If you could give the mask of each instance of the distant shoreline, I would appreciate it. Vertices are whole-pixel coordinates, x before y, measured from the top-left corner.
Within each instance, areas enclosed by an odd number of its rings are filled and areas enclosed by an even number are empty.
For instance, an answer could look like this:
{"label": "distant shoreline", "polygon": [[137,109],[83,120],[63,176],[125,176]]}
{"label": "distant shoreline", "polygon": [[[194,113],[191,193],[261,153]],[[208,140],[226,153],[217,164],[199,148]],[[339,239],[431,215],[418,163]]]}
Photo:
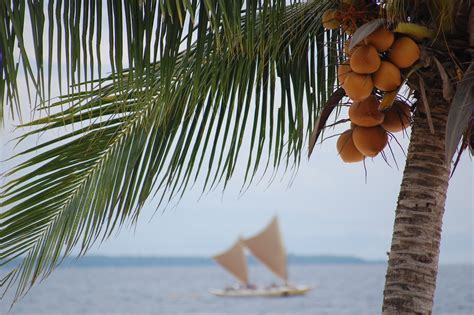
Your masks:
{"label": "distant shoreline", "polygon": [[[203,256],[117,256],[91,255],[79,258],[72,256],[65,258],[63,262],[59,264],[59,268],[89,268],[114,267],[118,268],[137,267],[207,267],[218,266],[211,257]],[[288,257],[288,264],[301,266],[308,265],[338,265],[342,266],[347,265],[386,265],[386,261],[382,260],[370,260],[348,255],[298,255],[290,254]],[[473,263],[465,262],[467,263],[460,262],[458,263],[440,263],[441,266],[474,266]],[[0,266],[0,269],[13,267],[15,263],[20,264],[22,258],[16,258],[6,266]],[[248,262],[250,266],[260,266],[261,264],[252,256],[248,256]]]}
{"label": "distant shoreline", "polygon": [[[79,258],[71,257],[66,258],[60,266],[63,267],[125,267],[170,266],[184,266],[211,266],[216,264],[210,257],[198,256],[97,256],[87,256]],[[312,265],[325,264],[350,265],[358,264],[362,265],[377,264],[385,264],[385,261],[379,260],[368,260],[352,256],[320,255],[288,255],[288,265]],[[259,264],[252,255],[248,257],[249,265],[257,265]]]}

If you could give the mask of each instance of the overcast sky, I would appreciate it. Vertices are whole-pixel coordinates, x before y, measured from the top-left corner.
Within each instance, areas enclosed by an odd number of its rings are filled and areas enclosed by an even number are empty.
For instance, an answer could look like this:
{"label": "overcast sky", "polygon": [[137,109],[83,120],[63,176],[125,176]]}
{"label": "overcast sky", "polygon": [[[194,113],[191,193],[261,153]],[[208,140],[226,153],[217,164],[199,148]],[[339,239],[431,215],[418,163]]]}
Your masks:
{"label": "overcast sky", "polygon": [[[394,148],[399,168],[387,165],[380,156],[367,161],[367,183],[365,177],[363,163],[345,164],[339,159],[335,146],[336,138],[332,138],[317,146],[310,160],[303,159],[297,175],[289,187],[291,173],[279,177],[269,186],[267,176],[260,183],[255,182],[245,194],[240,195],[241,177],[245,169],[237,169],[235,178],[224,193],[218,189],[201,197],[199,184],[186,194],[179,204],[163,213],[161,208],[155,213],[156,204],[152,201],[146,205],[135,229],[126,228],[103,244],[94,248],[90,253],[104,255],[212,255],[225,249],[240,235],[249,236],[259,231],[269,222],[273,215],[279,215],[284,240],[289,253],[302,254],[330,254],[353,255],[369,259],[385,259],[390,246],[394,215],[405,159],[401,148]],[[466,151],[450,183],[443,228],[441,256],[441,263],[474,263],[473,176],[474,171],[471,159]],[[2,161],[14,153],[14,142],[9,142],[14,136],[11,121],[7,120],[1,136],[0,150]],[[403,148],[407,149],[407,138],[398,133]],[[0,168],[2,172],[15,164],[2,162]],[[36,140],[32,139],[23,143],[20,149],[33,145]],[[107,60],[107,51],[105,43],[101,48],[104,56],[103,60]],[[108,38],[107,30],[103,29],[103,38]]]}
{"label": "overcast sky", "polygon": [[[279,176],[269,187],[268,176],[259,182],[255,182],[245,194],[239,195],[241,182],[239,176],[245,169],[238,169],[236,176],[224,193],[219,189],[201,196],[199,184],[185,195],[181,202],[163,212],[161,208],[155,213],[156,204],[152,201],[146,206],[135,229],[125,228],[120,233],[100,246],[96,246],[90,253],[101,255],[212,255],[225,249],[240,235],[249,236],[257,232],[269,222],[273,215],[279,215],[284,240],[289,253],[302,254],[328,254],[353,255],[369,259],[385,259],[390,245],[394,214],[404,163],[404,155],[400,148],[394,148],[400,169],[388,166],[380,156],[367,161],[367,184],[365,178],[363,163],[345,164],[337,157],[334,137],[317,146],[311,159],[302,161],[299,171],[290,187],[290,174]],[[466,153],[450,183],[444,221],[441,256],[441,263],[474,263],[473,236],[473,165],[470,157]],[[8,124],[2,137],[2,155],[4,159],[14,153],[13,142],[6,143],[14,134]],[[406,150],[408,140],[400,135],[400,139]],[[13,163],[2,163],[2,169],[10,167]],[[21,146],[26,147],[35,143],[30,141]]]}
{"label": "overcast sky", "polygon": [[[334,141],[328,141],[317,149],[310,161],[303,161],[292,187],[288,187],[289,176],[280,181],[275,181],[268,189],[265,182],[254,186],[239,198],[240,183],[235,180],[226,192],[216,191],[204,196],[199,200],[199,190],[192,191],[173,209],[158,213],[148,222],[154,210],[153,205],[147,206],[136,230],[126,230],[92,252],[96,254],[116,255],[120,254],[147,255],[212,255],[229,247],[239,234],[250,236],[267,224],[274,214],[279,216],[284,239],[288,252],[302,254],[347,254],[372,259],[384,259],[390,246],[394,215],[402,171],[388,167],[380,157],[368,163],[368,179],[366,184],[362,164],[343,164],[337,156]],[[443,227],[441,262],[474,262],[473,239],[473,167],[469,158],[464,158],[450,184]],[[399,159],[402,168],[403,155]]]}

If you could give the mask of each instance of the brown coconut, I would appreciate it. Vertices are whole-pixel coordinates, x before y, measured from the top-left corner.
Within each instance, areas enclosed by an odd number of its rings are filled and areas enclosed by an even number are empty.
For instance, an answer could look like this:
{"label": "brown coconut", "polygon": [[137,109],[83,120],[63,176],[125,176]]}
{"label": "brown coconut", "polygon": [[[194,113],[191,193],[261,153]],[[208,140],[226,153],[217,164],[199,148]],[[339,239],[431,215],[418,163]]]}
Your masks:
{"label": "brown coconut", "polygon": [[394,64],[400,68],[405,68],[409,67],[415,63],[419,59],[420,55],[420,50],[417,44],[410,38],[405,36],[406,37],[401,37],[395,40],[390,50],[388,55],[388,59]]}
{"label": "brown coconut", "polygon": [[378,126],[372,127],[356,127],[353,131],[353,141],[356,148],[365,156],[374,157],[380,152],[384,149],[388,142],[388,136],[386,131],[382,127]]}
{"label": "brown coconut", "polygon": [[338,66],[338,77],[340,84],[343,84],[345,80],[347,74],[352,71],[349,64],[349,61],[344,61],[343,63]]}
{"label": "brown coconut", "polygon": [[323,13],[322,18],[323,27],[327,29],[333,30],[339,28],[339,27],[341,23],[340,19],[338,17],[339,14],[337,10],[336,10],[331,9],[327,10]]}
{"label": "brown coconut", "polygon": [[401,76],[399,68],[390,62],[386,61],[382,61],[380,66],[378,70],[373,74],[373,78],[374,86],[379,90],[387,92],[392,91],[396,89],[400,86],[401,82]]}
{"label": "brown coconut", "polygon": [[377,51],[373,46],[369,45],[362,45],[355,50],[352,54],[350,60],[350,64],[353,71],[360,74],[370,74],[376,72],[380,66],[381,62],[380,56]]}
{"label": "brown coconut", "polygon": [[343,86],[347,95],[354,101],[361,101],[368,97],[372,92],[374,86],[371,75],[357,74],[359,73],[351,72],[346,74]]}
{"label": "brown coconut", "polygon": [[411,117],[410,106],[403,102],[399,101],[395,101],[392,106],[389,110],[385,112],[384,122],[381,125],[384,129],[390,132],[397,132],[401,131],[406,128],[410,125]]}
{"label": "brown coconut", "polygon": [[364,155],[359,151],[357,149],[354,144],[352,137],[352,130],[347,130],[340,135],[337,141],[337,150],[342,160],[347,163],[350,163],[362,161],[364,159]]}
{"label": "brown coconut", "polygon": [[369,127],[380,125],[384,120],[384,113],[380,112],[378,109],[380,103],[378,99],[373,95],[371,95],[364,100],[359,102],[353,102],[349,109],[349,117],[352,122],[358,126]]}
{"label": "brown coconut", "polygon": [[392,45],[394,41],[394,34],[383,27],[381,27],[375,31],[367,37],[364,41],[367,44],[369,44],[376,48],[377,52],[384,52],[388,50]]}

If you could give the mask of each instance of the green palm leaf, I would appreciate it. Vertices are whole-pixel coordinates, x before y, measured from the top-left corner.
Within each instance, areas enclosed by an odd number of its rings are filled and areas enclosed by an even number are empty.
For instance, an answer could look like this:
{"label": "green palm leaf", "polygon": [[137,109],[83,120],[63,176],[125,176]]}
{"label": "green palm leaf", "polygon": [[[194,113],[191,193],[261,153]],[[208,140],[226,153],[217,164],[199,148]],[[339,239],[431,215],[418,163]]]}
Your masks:
{"label": "green palm leaf", "polygon": [[[333,4],[324,0],[286,6],[284,1],[253,2],[210,1],[193,1],[159,2],[153,1],[133,2],[108,1],[108,21],[113,32],[110,38],[111,58],[114,71],[112,75],[74,85],[65,96],[55,103],[42,102],[41,107],[50,111],[48,117],[25,124],[35,128],[20,139],[66,127],[67,133],[18,154],[29,158],[9,172],[10,181],[1,190],[0,205],[4,210],[0,215],[0,262],[12,266],[2,282],[6,288],[17,284],[16,297],[23,295],[33,283],[49,274],[65,256],[78,246],[82,255],[97,241],[101,241],[127,222],[135,222],[145,201],[157,194],[160,204],[181,196],[188,186],[199,178],[203,179],[203,191],[227,183],[234,173],[245,138],[249,138],[249,152],[246,159],[245,183],[250,183],[261,167],[276,169],[282,165],[298,165],[305,139],[335,83],[334,66],[337,62],[336,43],[340,42],[340,33],[323,31],[321,24],[321,14]],[[83,68],[83,77],[88,78],[94,66],[94,52],[98,56],[89,32],[98,32],[101,19],[96,18],[97,27],[84,32],[77,28],[84,20],[79,19],[75,27],[65,26],[63,31],[70,34],[66,64],[73,66],[66,75],[68,83],[82,82],[78,70]],[[44,91],[41,87],[51,75],[49,71],[44,81],[40,75],[31,74],[41,96]],[[124,66],[122,44],[125,35],[127,44],[129,71]],[[100,11],[98,3],[90,0],[88,10]],[[155,17],[157,24],[146,18],[148,13]],[[84,13],[81,18],[92,22],[91,16]],[[10,261],[21,256],[19,265]],[[134,15],[138,12],[143,13],[139,19]]]}

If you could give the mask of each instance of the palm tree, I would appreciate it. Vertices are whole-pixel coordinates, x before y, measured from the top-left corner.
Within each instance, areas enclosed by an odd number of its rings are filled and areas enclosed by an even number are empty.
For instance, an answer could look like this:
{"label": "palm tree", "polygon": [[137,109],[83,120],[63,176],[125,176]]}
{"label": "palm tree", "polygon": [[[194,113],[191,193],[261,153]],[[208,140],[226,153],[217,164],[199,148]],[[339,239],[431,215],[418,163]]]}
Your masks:
{"label": "palm tree", "polygon": [[[192,0],[168,1],[145,0],[137,1],[35,1],[5,0],[0,3],[0,94],[3,104],[17,119],[21,114],[19,81],[27,84],[30,102],[47,115],[23,124],[33,130],[24,133],[20,140],[60,129],[66,132],[18,154],[27,159],[3,176],[9,180],[2,189],[0,197],[0,263],[11,267],[1,282],[4,288],[16,287],[16,298],[23,296],[35,282],[47,276],[76,247],[82,256],[95,242],[104,240],[127,222],[135,222],[145,201],[154,196],[164,205],[174,198],[179,198],[197,178],[203,178],[203,192],[220,184],[225,186],[234,173],[244,137],[249,137],[250,145],[244,184],[251,183],[257,171],[299,165],[309,134],[313,144],[330,113],[342,105],[344,90],[337,87],[336,67],[342,60],[342,47],[347,35],[339,30],[327,31],[322,26],[322,13],[331,8],[370,9],[358,13],[383,18],[382,22],[391,27],[408,20],[436,31],[436,38],[420,41],[424,56],[407,83],[415,100],[413,106],[415,117],[397,209],[384,293],[383,313],[431,313],[437,273],[442,219],[452,157],[461,140],[460,152],[472,143],[472,127],[467,128],[474,97],[472,56],[474,17],[470,1],[432,0],[342,1],[317,0],[309,2]],[[59,99],[51,99],[54,74],[69,87],[61,91]],[[363,29],[364,20],[354,19],[355,23]],[[108,61],[113,71],[105,76]],[[107,46],[109,57],[100,53]]]}

